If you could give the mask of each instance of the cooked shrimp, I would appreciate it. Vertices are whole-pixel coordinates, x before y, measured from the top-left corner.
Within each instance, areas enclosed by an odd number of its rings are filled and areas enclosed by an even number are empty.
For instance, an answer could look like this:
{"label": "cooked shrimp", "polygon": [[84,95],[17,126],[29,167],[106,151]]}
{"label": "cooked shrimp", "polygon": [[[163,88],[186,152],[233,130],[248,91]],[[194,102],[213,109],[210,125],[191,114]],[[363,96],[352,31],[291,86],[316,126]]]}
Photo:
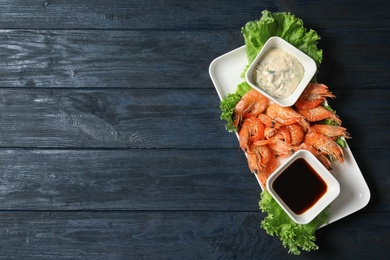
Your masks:
{"label": "cooked shrimp", "polygon": [[338,125],[341,125],[341,121],[339,117],[334,113],[321,105],[318,106],[314,108],[308,109],[297,108],[298,113],[305,117],[309,122],[313,122],[320,121],[326,119],[331,119],[335,121]]}
{"label": "cooked shrimp", "polygon": [[291,145],[298,145],[303,141],[304,135],[305,134],[302,128],[299,124],[295,123],[296,124],[287,125],[286,127],[290,134],[291,140]]}
{"label": "cooked shrimp", "polygon": [[[280,157],[291,155],[297,150],[300,148],[295,146],[297,145],[292,145],[293,141],[291,134],[291,133],[288,128],[288,126],[283,126],[279,129],[273,129],[277,132],[270,137],[267,137],[267,132],[265,135],[265,139],[254,142],[255,145],[268,145],[270,149],[274,152],[275,156]],[[296,143],[296,140],[294,140],[294,143]],[[298,125],[297,123],[298,127],[301,127]],[[296,138],[295,135],[294,138]]]}
{"label": "cooked shrimp", "polygon": [[313,154],[328,170],[332,170],[331,163],[329,159],[321,152],[315,149],[313,146],[303,142],[300,146],[300,149],[304,149],[307,150]]}
{"label": "cooked shrimp", "polygon": [[308,85],[301,95],[298,100],[295,104],[295,106],[300,108],[307,109],[313,108],[321,104],[327,97],[334,98],[335,98],[335,94],[334,96],[331,92],[330,93],[327,86],[323,84],[315,83],[309,83]]}
{"label": "cooked shrimp", "polygon": [[335,96],[331,93],[326,85],[319,83],[309,83],[308,85],[303,92],[303,94],[311,97],[311,99],[314,99],[320,97],[329,97],[334,98]]}
{"label": "cooked shrimp", "polygon": [[267,166],[270,161],[274,156],[274,155],[271,150],[268,146],[264,145],[265,146],[256,146],[255,152],[257,153],[261,166]]}
{"label": "cooked shrimp", "polygon": [[266,171],[262,171],[264,172],[255,173],[259,182],[260,182],[262,187],[265,188],[266,188],[266,183],[268,178],[271,174],[273,172],[269,173]]}
{"label": "cooked shrimp", "polygon": [[[264,139],[253,142],[253,144],[258,145],[269,145],[274,151],[278,152],[278,156],[286,154],[285,149],[285,148],[289,149],[291,144],[291,135],[287,128],[284,126],[279,129],[273,129],[269,130],[269,128],[265,128],[265,132]],[[273,131],[270,133],[266,132],[268,131]]]}
{"label": "cooked shrimp", "polygon": [[269,174],[273,173],[276,169],[278,165],[278,161],[276,156],[272,153],[272,155],[266,167],[266,172]]}
{"label": "cooked shrimp", "polygon": [[306,134],[306,135],[304,139],[304,143],[311,145],[317,150],[340,162],[341,164],[344,160],[344,156],[342,148],[332,139],[329,137],[317,132],[313,132]]}
{"label": "cooked shrimp", "polygon": [[300,124],[304,129],[305,130],[309,128],[309,124],[301,114],[300,114],[292,108],[290,107],[282,107],[276,104],[277,103],[273,103],[268,106],[268,107],[266,111],[266,114],[278,123],[282,125],[287,125],[291,124],[296,123]]}
{"label": "cooked shrimp", "polygon": [[243,117],[247,117],[256,116],[264,112],[268,105],[268,99],[259,92],[253,89],[252,89],[242,96],[240,100],[236,105],[234,109],[234,120],[233,124],[237,127],[239,126],[241,122]]}
{"label": "cooked shrimp", "polygon": [[272,156],[270,160],[266,166],[264,171],[256,174],[258,178],[258,179],[264,188],[266,188],[266,182],[268,178],[276,169],[278,165],[278,161],[276,157],[277,156]]}
{"label": "cooked shrimp", "polygon": [[260,119],[256,117],[249,117],[244,120],[239,131],[239,141],[241,149],[245,152],[250,152],[248,149],[249,144],[262,139],[264,138],[264,126]]}
{"label": "cooked shrimp", "polygon": [[267,115],[265,114],[260,114],[258,117],[263,123],[265,127],[264,130],[264,137],[268,139],[275,135],[278,131],[279,128],[281,127],[280,124],[276,123],[275,120],[274,120]]}
{"label": "cooked shrimp", "polygon": [[283,157],[288,156],[294,154],[298,149],[299,151],[299,147],[288,144],[283,138],[281,134],[277,134],[277,135],[270,139],[268,143],[269,148],[273,151],[276,157]]}
{"label": "cooked shrimp", "polygon": [[275,135],[277,134],[278,130],[276,128],[266,127],[264,129],[264,138],[269,139]]}
{"label": "cooked shrimp", "polygon": [[280,128],[281,125],[277,123],[277,122],[267,115],[265,114],[261,114],[257,116],[259,117],[259,118],[263,123],[266,127],[273,128],[277,129]]}
{"label": "cooked shrimp", "polygon": [[246,153],[247,157],[248,165],[251,172],[251,173],[255,174],[259,172],[261,170],[261,166],[259,166],[258,161],[258,159],[256,153],[252,152],[250,153]]}
{"label": "cooked shrimp", "polygon": [[287,128],[287,126],[284,126],[280,128],[278,132],[280,134],[280,138],[287,144],[290,145],[292,143],[291,140],[291,136],[290,132]]}
{"label": "cooked shrimp", "polygon": [[339,137],[341,136],[345,138],[350,138],[350,134],[346,131],[346,128],[339,126],[328,125],[322,124],[315,124],[311,126],[309,132],[313,132],[313,131],[321,133],[329,137]]}
{"label": "cooked shrimp", "polygon": [[277,165],[277,159],[268,146],[264,145],[260,146],[254,145],[250,145],[249,149],[252,152],[247,154],[248,161],[248,165],[251,172],[257,175],[264,188],[265,187],[265,183],[269,175],[276,169]]}
{"label": "cooked shrimp", "polygon": [[273,155],[270,149],[265,145],[260,146],[256,145],[250,145],[249,147],[250,151],[247,155],[248,161],[248,165],[250,169],[251,172],[256,173],[263,172],[265,171],[265,167],[270,160]]}

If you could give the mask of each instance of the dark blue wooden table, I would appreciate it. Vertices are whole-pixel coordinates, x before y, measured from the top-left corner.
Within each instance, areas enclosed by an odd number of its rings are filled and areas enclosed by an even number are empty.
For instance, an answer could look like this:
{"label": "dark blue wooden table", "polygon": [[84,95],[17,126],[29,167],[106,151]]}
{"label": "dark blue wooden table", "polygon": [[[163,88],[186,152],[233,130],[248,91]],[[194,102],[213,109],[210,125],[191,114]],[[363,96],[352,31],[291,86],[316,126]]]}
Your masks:
{"label": "dark blue wooden table", "polygon": [[307,27],[317,30],[321,37],[320,46],[325,52],[319,79],[330,87],[337,97],[331,104],[335,108],[353,137],[349,144],[371,191],[371,201],[364,209],[316,231],[318,251],[301,254],[300,259],[384,259],[390,254],[389,114],[390,107],[389,58],[390,21],[388,1],[142,1],[98,0],[70,1],[2,0],[0,4],[0,259],[298,259],[288,253],[277,238],[267,235],[259,224],[265,216],[258,208],[260,189],[253,175],[249,173],[245,156],[239,149],[236,137],[224,130],[224,122],[220,120],[219,99],[208,74],[209,63],[215,58],[244,44],[240,29],[246,22],[260,18],[262,10],[288,11],[302,19]]}

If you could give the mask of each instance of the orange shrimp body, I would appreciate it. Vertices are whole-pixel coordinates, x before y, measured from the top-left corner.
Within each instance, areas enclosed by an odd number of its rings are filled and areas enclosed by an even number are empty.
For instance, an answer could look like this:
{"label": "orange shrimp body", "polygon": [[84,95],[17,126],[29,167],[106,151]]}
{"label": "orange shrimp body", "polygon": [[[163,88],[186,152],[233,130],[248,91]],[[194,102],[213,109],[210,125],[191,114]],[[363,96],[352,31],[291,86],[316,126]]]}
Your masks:
{"label": "orange shrimp body", "polygon": [[295,104],[295,105],[297,108],[306,109],[310,109],[316,107],[321,104],[324,100],[324,99],[306,100],[298,99],[298,100]]}
{"label": "orange shrimp body", "polygon": [[279,129],[280,139],[285,140],[283,141],[287,143],[286,144],[290,145],[291,143],[291,136],[290,132],[287,128],[287,126],[284,126]]}
{"label": "orange shrimp body", "polygon": [[256,117],[249,117],[244,120],[239,131],[239,141],[241,149],[245,152],[251,152],[248,148],[249,144],[262,139],[264,138],[264,126],[260,119]]}
{"label": "orange shrimp body", "polygon": [[[282,157],[292,155],[295,151],[300,150],[298,146],[303,140],[304,133],[301,127],[297,124],[293,124],[291,125],[283,126],[279,129],[272,129],[272,135],[266,132],[265,133],[265,139],[254,142],[255,145],[268,145],[277,157]],[[265,132],[267,129],[265,127]]]}
{"label": "orange shrimp body", "polygon": [[305,135],[304,142],[305,143],[312,146],[317,150],[337,160],[342,164],[344,160],[344,156],[342,148],[331,138],[327,136],[317,132],[311,132]]}
{"label": "orange shrimp body", "polygon": [[303,140],[305,134],[302,128],[299,124],[295,123],[287,126],[286,127],[290,134],[291,138],[291,145],[299,145]]}
{"label": "orange shrimp body", "polygon": [[308,109],[313,108],[321,104],[327,97],[334,98],[336,97],[330,92],[329,91],[327,86],[323,84],[315,83],[309,83],[308,85],[299,98],[295,104],[295,106],[304,109]]}
{"label": "orange shrimp body", "polygon": [[309,122],[313,122],[320,121],[326,119],[330,119],[334,120],[337,124],[341,125],[341,121],[339,117],[334,113],[330,111],[321,105],[318,106],[314,108],[308,109],[297,108],[298,113],[305,117]]}
{"label": "orange shrimp body", "polygon": [[273,103],[268,106],[268,107],[266,111],[266,115],[267,115],[278,123],[282,125],[287,125],[297,123],[301,125],[305,130],[309,128],[309,124],[301,114],[300,114],[292,108],[290,107],[282,107],[276,104],[277,103]]}
{"label": "orange shrimp body", "polygon": [[265,186],[266,188],[266,182],[268,178],[276,169],[278,165],[278,162],[276,156],[272,156],[270,160],[266,166],[264,171],[256,174],[258,179],[264,188]]}
{"label": "orange shrimp body", "polygon": [[265,127],[264,130],[264,137],[268,139],[275,135],[278,131],[278,130],[281,126],[277,123],[271,118],[265,114],[260,114],[258,117],[263,123]]}
{"label": "orange shrimp body", "polygon": [[332,170],[331,163],[329,159],[322,153],[314,148],[313,146],[303,142],[300,146],[300,149],[304,149],[309,151],[310,152],[315,156],[316,156],[319,161],[329,170]]}
{"label": "orange shrimp body", "polygon": [[256,146],[258,145],[249,145],[250,153],[247,153],[248,165],[251,172],[257,175],[264,188],[266,180],[271,173],[276,169],[277,165],[277,160],[270,148],[266,145]]}
{"label": "orange shrimp body", "polygon": [[283,140],[275,137],[276,138],[272,138],[268,145],[273,152],[274,152],[275,156],[279,157],[283,157],[292,155],[293,154],[298,150],[299,150],[299,147],[294,146],[287,143]]}
{"label": "orange shrimp body", "polygon": [[268,162],[271,158],[272,154],[271,150],[266,146],[265,145],[261,146],[254,145],[250,145],[249,147],[250,151],[247,155],[248,159],[248,165],[250,169],[251,172],[256,173],[264,172],[266,166]]}
{"label": "orange shrimp body", "polygon": [[335,96],[331,93],[326,85],[318,83],[309,83],[305,90],[303,91],[303,95],[306,96],[308,96],[308,99],[311,100],[319,98],[327,98],[325,97],[335,98]]}
{"label": "orange shrimp body", "polygon": [[277,134],[278,130],[274,128],[269,127],[265,127],[264,132],[264,137],[267,139],[269,139]]}
{"label": "orange shrimp body", "polygon": [[256,117],[260,114],[264,112],[268,105],[268,99],[259,92],[253,89],[243,95],[240,100],[236,105],[234,109],[234,120],[233,124],[237,127],[239,126],[242,120],[242,118],[246,117],[256,116]]}
{"label": "orange shrimp body", "polygon": [[318,132],[323,134],[329,137],[337,137],[341,136],[345,138],[350,138],[350,136],[348,132],[347,133],[346,128],[339,126],[328,125],[320,124],[315,124],[311,126],[309,132]]}
{"label": "orange shrimp body", "polygon": [[261,114],[258,116],[259,118],[263,123],[266,127],[274,128],[276,129],[280,128],[281,125],[276,122],[272,118],[265,114]]}

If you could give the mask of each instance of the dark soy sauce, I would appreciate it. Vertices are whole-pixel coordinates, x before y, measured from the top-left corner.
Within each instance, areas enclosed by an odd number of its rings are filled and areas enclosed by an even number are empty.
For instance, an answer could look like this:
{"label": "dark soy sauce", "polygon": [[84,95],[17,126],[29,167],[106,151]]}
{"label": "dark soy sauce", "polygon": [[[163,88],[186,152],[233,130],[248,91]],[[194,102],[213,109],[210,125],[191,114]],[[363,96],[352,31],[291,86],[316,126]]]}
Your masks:
{"label": "dark soy sauce", "polygon": [[327,186],[325,182],[311,166],[304,159],[300,158],[287,167],[287,169],[276,178],[272,186],[274,190],[285,203],[294,213],[298,215],[303,213],[309,209],[324,195],[327,190]]}

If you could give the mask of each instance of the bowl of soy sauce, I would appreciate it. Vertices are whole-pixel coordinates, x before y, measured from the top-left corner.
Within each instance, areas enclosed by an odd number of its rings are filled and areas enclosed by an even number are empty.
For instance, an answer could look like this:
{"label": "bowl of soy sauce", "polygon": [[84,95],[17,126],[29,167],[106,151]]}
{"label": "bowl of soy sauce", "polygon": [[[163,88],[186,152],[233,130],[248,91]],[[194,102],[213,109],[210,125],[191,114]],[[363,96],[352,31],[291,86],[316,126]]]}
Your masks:
{"label": "bowl of soy sauce", "polygon": [[305,150],[299,150],[293,155],[277,170],[267,178],[266,188],[270,194],[290,217],[298,224],[306,224],[310,222],[336,199],[340,193],[340,186],[338,182],[331,172],[325,168],[319,160],[311,153]]}

